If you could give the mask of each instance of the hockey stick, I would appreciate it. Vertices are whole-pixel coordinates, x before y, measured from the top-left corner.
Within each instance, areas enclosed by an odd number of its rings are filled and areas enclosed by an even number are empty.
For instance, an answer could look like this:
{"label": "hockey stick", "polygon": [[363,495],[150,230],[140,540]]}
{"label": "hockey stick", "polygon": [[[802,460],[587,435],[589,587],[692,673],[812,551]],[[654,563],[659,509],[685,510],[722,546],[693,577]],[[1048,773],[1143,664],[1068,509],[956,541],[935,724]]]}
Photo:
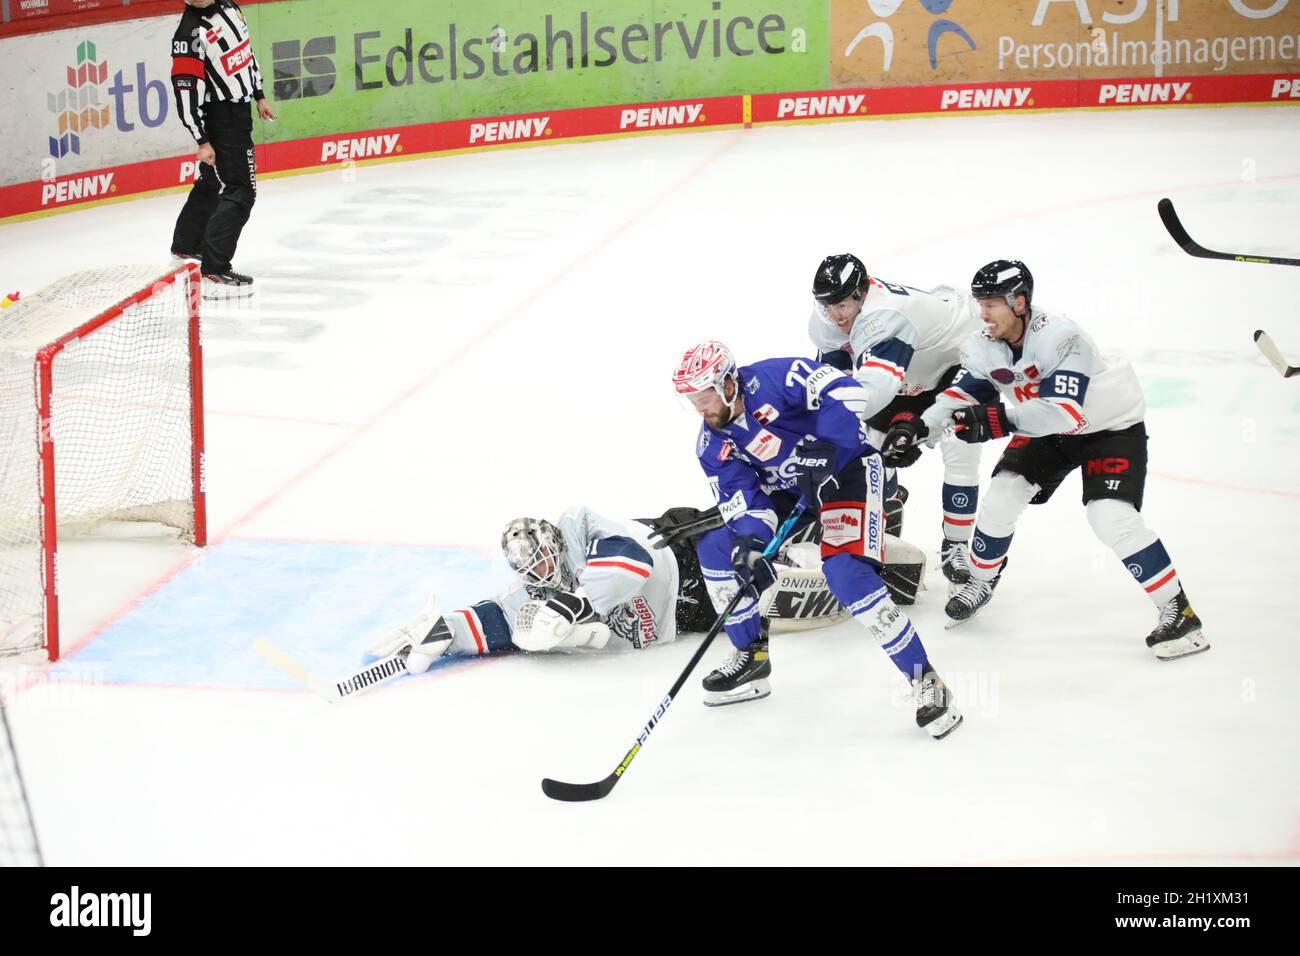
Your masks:
{"label": "hockey stick", "polygon": [[410,652],[409,644],[394,654],[375,662],[348,676],[330,685],[314,676],[307,667],[272,642],[259,638],[252,645],[253,651],[281,670],[300,684],[330,702],[342,700],[361,692],[390,682],[407,674],[406,659]]}
{"label": "hockey stick", "polygon": [[1285,379],[1300,374],[1300,366],[1289,366],[1281,352],[1268,334],[1261,330],[1256,330],[1253,337],[1258,347],[1263,354]]}
{"label": "hockey stick", "polygon": [[[601,799],[610,793],[664,715],[676,696],[748,589],[739,588],[667,694],[659,704],[623,760],[609,776],[596,783],[584,784],[568,783],[546,778],[542,782],[543,793],[551,799],[568,802],[583,802]],[[779,528],[776,534],[763,551],[763,557],[769,558],[775,555],[806,507],[801,501],[793,512]]]}
{"label": "hockey stick", "polygon": [[1266,264],[1300,266],[1300,259],[1220,252],[1207,249],[1193,240],[1179,219],[1171,200],[1166,198],[1159,200],[1158,211],[1161,219],[1172,238],[1185,252],[1194,257]]}

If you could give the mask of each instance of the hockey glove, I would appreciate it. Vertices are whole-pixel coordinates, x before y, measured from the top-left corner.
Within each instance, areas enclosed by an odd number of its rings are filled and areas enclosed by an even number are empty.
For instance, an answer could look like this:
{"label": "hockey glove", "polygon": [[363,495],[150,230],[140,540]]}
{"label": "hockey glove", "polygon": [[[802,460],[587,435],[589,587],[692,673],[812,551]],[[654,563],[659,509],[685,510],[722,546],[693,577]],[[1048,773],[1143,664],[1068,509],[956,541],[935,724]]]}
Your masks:
{"label": "hockey glove", "polygon": [[776,581],[776,572],[770,560],[762,555],[767,544],[754,535],[739,536],[733,547],[732,554],[733,569],[741,590],[752,587],[759,596]]}
{"label": "hockey glove", "polygon": [[798,443],[793,453],[792,462],[796,471],[796,481],[799,492],[809,509],[815,512],[821,509],[823,491],[838,489],[839,482],[835,475],[837,471],[836,465],[837,447],[831,443],[815,439],[805,438]]}
{"label": "hockey glove", "polygon": [[921,418],[909,412],[900,412],[892,418],[882,449],[882,456],[887,464],[897,467],[907,467],[915,463],[921,455],[921,445],[929,435],[929,429]]}
{"label": "hockey glove", "polygon": [[963,441],[971,443],[979,443],[1003,438],[1010,434],[1012,427],[1006,416],[1005,407],[1000,403],[968,406],[956,409],[952,415],[957,437]]}
{"label": "hockey glove", "polygon": [[585,593],[580,589],[576,592],[558,592],[545,602],[546,609],[571,624],[587,623],[599,618]]}

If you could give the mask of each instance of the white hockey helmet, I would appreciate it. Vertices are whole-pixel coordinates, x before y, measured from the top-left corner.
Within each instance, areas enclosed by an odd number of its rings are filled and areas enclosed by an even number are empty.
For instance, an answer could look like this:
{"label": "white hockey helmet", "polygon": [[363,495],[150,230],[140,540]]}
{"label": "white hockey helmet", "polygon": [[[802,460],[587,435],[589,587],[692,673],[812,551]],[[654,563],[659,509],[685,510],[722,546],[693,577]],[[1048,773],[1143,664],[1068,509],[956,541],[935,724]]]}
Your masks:
{"label": "white hockey helmet", "polygon": [[527,583],[545,587],[564,588],[568,577],[564,561],[565,543],[559,529],[548,520],[521,517],[509,521],[503,532],[501,542],[502,550],[511,568]]}
{"label": "white hockey helmet", "polygon": [[724,402],[729,402],[725,392],[726,379],[737,379],[738,369],[733,353],[722,343],[716,340],[706,340],[687,350],[673,376],[674,387],[679,395],[690,396],[713,388]]}

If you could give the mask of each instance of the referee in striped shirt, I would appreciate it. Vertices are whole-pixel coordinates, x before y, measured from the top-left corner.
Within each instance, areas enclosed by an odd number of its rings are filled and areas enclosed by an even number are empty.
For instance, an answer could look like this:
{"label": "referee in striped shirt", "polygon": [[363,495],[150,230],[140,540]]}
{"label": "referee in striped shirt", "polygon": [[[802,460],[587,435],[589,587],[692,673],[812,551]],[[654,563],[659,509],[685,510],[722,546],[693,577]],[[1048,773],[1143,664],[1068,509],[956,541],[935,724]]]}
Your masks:
{"label": "referee in striped shirt", "polygon": [[255,156],[252,134],[251,104],[255,102],[261,120],[274,120],[274,114],[264,95],[261,74],[253,53],[248,25],[234,0],[185,0],[186,7],[172,41],[172,82],[180,118],[198,145],[199,173],[176,223],[171,250],[176,257],[201,260],[205,298],[251,295],[253,278],[233,270],[232,261],[240,235],[256,199]]}

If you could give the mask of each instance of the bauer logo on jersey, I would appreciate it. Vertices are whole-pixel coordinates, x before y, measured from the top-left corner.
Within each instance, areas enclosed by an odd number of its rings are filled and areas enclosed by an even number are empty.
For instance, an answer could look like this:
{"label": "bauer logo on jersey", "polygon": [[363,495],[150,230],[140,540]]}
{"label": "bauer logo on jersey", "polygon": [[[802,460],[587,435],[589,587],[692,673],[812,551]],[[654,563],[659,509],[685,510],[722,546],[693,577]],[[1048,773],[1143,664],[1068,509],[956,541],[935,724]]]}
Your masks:
{"label": "bauer logo on jersey", "polygon": [[745,451],[759,461],[769,461],[779,453],[782,445],[781,438],[763,428],[745,447]]}
{"label": "bauer logo on jersey", "polygon": [[822,537],[824,544],[837,548],[862,539],[864,514],[862,508],[847,506],[837,506],[823,509],[821,513]]}
{"label": "bauer logo on jersey", "polygon": [[780,413],[771,404],[765,404],[753,413],[753,417],[760,425],[766,425],[778,418]]}
{"label": "bauer logo on jersey", "polygon": [[1015,381],[1016,375],[1011,369],[999,368],[991,371],[990,376],[994,381],[1000,384],[1007,385],[1011,384]]}

